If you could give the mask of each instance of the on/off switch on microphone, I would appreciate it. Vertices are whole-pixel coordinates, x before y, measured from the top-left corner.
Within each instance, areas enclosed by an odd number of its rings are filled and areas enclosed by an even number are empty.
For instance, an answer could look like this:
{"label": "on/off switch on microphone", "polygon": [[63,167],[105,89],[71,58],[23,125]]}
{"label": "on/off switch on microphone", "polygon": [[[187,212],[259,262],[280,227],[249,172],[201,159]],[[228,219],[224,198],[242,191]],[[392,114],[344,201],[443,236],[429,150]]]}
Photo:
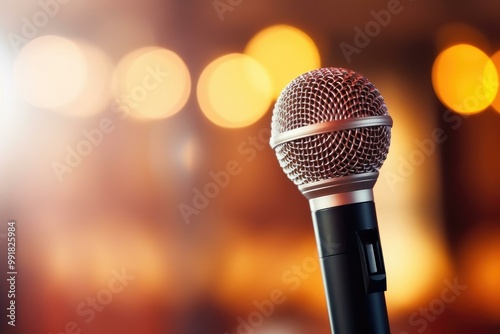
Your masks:
{"label": "on/off switch on microphone", "polygon": [[367,293],[379,292],[384,291],[387,289],[385,268],[382,253],[379,237],[378,229],[371,229],[367,230],[362,230],[357,232],[359,253],[361,257],[361,265],[364,277],[364,284]]}

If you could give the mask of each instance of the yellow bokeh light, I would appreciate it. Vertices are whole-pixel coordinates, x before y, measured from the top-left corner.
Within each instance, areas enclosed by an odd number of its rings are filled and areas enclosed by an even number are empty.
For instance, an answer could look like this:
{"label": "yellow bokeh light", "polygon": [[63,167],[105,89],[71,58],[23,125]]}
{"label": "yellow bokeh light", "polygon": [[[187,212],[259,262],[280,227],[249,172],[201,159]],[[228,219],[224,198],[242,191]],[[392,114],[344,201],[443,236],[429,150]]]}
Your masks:
{"label": "yellow bokeh light", "polygon": [[117,66],[114,76],[114,93],[117,100],[132,116],[138,119],[163,119],[173,115],[183,108],[189,96],[191,88],[191,78],[187,67],[183,60],[173,51],[157,47],[148,47],[133,51],[125,56]]}
{"label": "yellow bokeh light", "polygon": [[[498,73],[500,73],[500,50],[496,52],[491,58],[496,68]],[[500,113],[500,93],[498,93],[495,98],[493,102],[492,101],[492,106],[496,111]],[[498,81],[496,85],[498,89]]]}
{"label": "yellow bokeh light", "polygon": [[241,54],[229,54],[215,60],[205,68],[200,77],[197,88],[198,101],[201,109],[207,118],[217,125],[230,128],[236,128],[251,125],[263,116],[267,111],[272,100],[271,91],[271,81],[267,72],[261,64],[249,56]]}
{"label": "yellow bokeh light", "polygon": [[112,61],[108,55],[98,48],[88,43],[81,41],[76,41],[84,55],[88,68],[88,77],[81,93],[69,103],[61,107],[53,109],[54,111],[64,115],[78,117],[86,117],[91,116],[103,111],[106,107],[111,97],[111,82],[113,67]]}
{"label": "yellow bokeh light", "polygon": [[313,40],[304,32],[296,28],[285,25],[275,25],[267,28],[261,31],[253,37],[247,45],[245,50],[245,54],[249,55],[259,61],[266,69],[269,73],[272,79],[273,89],[273,97],[278,97],[283,88],[292,80],[305,72],[319,68],[321,65],[319,52]]}
{"label": "yellow bokeh light", "polygon": [[78,45],[70,40],[57,36],[48,35],[34,39],[24,46],[18,55],[14,67],[14,79],[16,88],[21,96],[28,102],[35,106],[45,108],[55,108],[60,107],[74,100],[82,91],[86,83],[88,70],[85,57]]}
{"label": "yellow bokeh light", "polygon": [[454,111],[464,114],[475,114],[487,108],[493,102],[498,90],[498,74],[492,60],[481,50],[471,45],[465,44],[460,44],[451,47],[441,52],[435,60],[432,70],[432,81],[434,89],[441,102]]}

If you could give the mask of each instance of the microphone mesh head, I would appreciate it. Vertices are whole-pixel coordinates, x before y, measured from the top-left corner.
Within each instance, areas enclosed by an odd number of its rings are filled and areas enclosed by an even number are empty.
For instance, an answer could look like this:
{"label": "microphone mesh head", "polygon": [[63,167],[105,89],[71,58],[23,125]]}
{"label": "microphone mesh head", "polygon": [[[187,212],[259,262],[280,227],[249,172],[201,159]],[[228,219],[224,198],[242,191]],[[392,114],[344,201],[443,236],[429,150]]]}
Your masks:
{"label": "microphone mesh head", "polygon": [[[340,68],[322,68],[304,74],[296,78],[281,92],[273,111],[271,128],[272,136],[294,129],[319,123],[345,119],[388,115],[387,108],[381,95],[371,82],[356,72]],[[388,153],[392,129],[388,126],[372,126],[312,135],[280,144],[274,148],[280,164],[286,174],[296,185],[300,185],[355,174],[378,172]]]}

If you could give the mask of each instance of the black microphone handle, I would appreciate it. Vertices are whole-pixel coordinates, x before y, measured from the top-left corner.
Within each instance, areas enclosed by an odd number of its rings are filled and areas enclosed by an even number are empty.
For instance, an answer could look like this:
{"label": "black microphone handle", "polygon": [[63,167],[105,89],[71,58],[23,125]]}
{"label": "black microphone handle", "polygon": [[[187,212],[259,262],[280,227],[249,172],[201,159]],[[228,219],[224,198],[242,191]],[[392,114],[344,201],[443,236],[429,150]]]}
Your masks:
{"label": "black microphone handle", "polygon": [[384,293],[386,289],[386,276],[383,259],[374,202],[370,201],[328,208],[313,212],[313,221],[319,252],[323,278],[332,330],[333,334],[389,334],[390,330]]}

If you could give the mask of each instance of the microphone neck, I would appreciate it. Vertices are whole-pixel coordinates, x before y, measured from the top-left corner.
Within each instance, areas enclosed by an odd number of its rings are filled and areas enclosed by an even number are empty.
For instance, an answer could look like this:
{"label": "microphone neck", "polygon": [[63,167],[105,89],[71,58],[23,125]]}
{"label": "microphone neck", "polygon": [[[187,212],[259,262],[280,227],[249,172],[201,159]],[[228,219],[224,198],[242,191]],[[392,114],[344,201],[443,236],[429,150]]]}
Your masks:
{"label": "microphone neck", "polygon": [[370,173],[356,174],[305,184],[298,187],[302,193],[309,201],[311,211],[313,212],[328,208],[357,203],[369,202],[374,200],[373,193],[373,188],[379,175],[378,171]]}

